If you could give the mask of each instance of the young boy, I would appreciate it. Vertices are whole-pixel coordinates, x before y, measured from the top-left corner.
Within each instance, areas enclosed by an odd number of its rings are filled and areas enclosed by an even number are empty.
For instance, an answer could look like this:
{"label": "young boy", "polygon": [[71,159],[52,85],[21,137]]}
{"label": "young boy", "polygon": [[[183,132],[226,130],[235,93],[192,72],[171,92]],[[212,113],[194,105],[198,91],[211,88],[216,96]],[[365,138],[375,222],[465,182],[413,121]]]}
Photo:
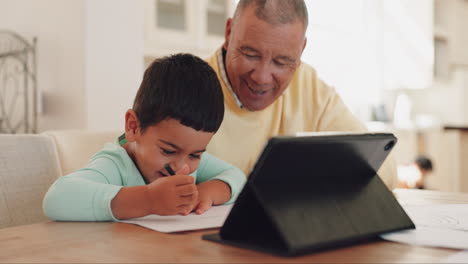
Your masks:
{"label": "young boy", "polygon": [[66,221],[107,221],[140,217],[151,214],[166,215],[180,214],[186,215],[194,210],[199,215],[213,206],[233,202],[247,179],[242,171],[231,165],[204,152],[208,143],[220,126],[224,115],[223,95],[216,74],[208,64],[199,58],[188,54],[179,54],[156,60],[146,71],[132,108],[125,113],[125,134],[120,137],[118,144],[107,143],[104,148],[92,157],[87,167],[60,178],[50,187],[43,201],[44,212],[50,219]]}

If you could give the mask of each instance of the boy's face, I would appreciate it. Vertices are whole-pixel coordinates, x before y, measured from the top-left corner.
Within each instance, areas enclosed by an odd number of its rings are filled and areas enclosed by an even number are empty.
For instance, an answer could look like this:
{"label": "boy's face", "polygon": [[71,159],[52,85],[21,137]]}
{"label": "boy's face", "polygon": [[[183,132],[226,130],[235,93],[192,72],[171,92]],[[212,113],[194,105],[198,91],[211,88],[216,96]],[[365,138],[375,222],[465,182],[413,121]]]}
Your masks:
{"label": "boy's face", "polygon": [[205,150],[214,133],[210,132],[197,131],[194,129],[183,125],[178,121],[174,119],[167,119],[147,128],[142,135],[139,128],[136,129],[136,133],[128,132],[128,125],[126,132],[128,143],[124,147],[135,162],[141,173],[149,183],[161,177],[166,177],[170,175],[164,167],[168,162],[174,171],[180,171],[184,166],[188,166],[188,174],[192,173],[198,168],[201,156]]}

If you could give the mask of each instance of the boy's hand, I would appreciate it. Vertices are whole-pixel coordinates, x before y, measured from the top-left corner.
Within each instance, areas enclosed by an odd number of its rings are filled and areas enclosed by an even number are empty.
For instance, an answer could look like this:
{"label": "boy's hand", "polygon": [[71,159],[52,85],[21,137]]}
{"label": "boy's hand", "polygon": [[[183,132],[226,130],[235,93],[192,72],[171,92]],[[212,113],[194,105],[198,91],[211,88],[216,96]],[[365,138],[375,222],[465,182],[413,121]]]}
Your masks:
{"label": "boy's hand", "polygon": [[213,180],[204,182],[197,185],[198,191],[198,201],[190,211],[195,211],[196,214],[201,214],[208,210],[214,205],[218,205],[222,204],[226,202],[230,199],[231,195],[231,191],[229,186],[225,182],[218,180]]}
{"label": "boy's hand", "polygon": [[176,175],[157,179],[153,182],[147,185],[147,191],[151,205],[151,213],[161,215],[188,214],[195,205],[198,200],[199,191],[194,183],[194,178],[187,175],[189,171],[188,167],[186,166],[176,172]]}
{"label": "boy's hand", "polygon": [[214,203],[212,198],[211,195],[212,191],[209,189],[213,188],[211,184],[206,184],[209,182],[205,182],[198,185],[197,184],[198,190],[198,201],[191,210],[192,211],[193,211],[197,214],[201,214],[203,213],[212,207]]}

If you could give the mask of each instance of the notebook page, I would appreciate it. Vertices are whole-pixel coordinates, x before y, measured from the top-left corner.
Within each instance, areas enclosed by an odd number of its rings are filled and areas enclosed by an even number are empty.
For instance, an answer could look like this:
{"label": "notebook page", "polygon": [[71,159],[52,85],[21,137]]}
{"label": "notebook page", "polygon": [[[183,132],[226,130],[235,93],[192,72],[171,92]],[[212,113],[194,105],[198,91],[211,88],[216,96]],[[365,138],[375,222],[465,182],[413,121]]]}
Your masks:
{"label": "notebook page", "polygon": [[146,228],[165,233],[186,231],[221,227],[228,215],[233,205],[221,205],[219,206],[214,206],[204,213],[200,215],[193,213],[185,216],[179,215],[169,216],[149,215],[144,217],[125,220],[119,222],[134,224],[142,226]]}

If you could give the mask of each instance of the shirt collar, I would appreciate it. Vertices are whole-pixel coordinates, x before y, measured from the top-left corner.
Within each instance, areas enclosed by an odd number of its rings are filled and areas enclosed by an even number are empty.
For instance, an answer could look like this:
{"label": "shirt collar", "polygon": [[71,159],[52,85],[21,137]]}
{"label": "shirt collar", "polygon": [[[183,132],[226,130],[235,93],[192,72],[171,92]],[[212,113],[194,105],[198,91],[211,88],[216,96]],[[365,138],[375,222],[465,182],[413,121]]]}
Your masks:
{"label": "shirt collar", "polygon": [[217,52],[217,58],[218,66],[222,80],[225,83],[228,90],[234,98],[239,108],[243,108],[243,104],[242,103],[239,99],[237,95],[233,90],[226,73],[224,61],[225,55],[224,49],[221,47]]}

